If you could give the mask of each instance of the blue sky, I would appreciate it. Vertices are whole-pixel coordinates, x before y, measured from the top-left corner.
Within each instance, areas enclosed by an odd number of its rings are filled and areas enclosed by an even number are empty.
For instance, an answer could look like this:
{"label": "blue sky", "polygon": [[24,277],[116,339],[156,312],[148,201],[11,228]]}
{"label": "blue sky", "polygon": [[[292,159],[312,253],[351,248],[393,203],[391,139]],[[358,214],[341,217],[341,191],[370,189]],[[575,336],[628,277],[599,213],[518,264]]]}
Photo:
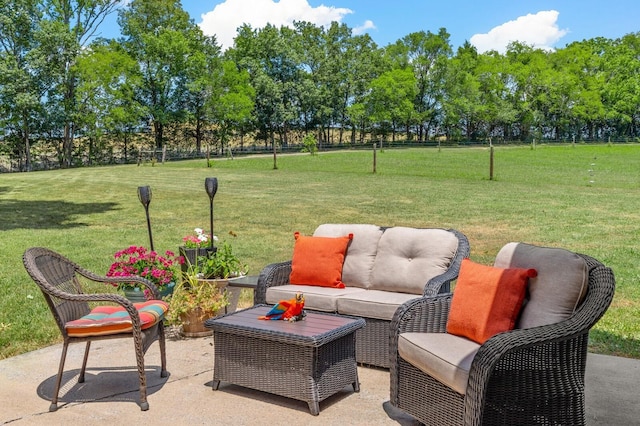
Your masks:
{"label": "blue sky", "polygon": [[[324,26],[334,20],[347,24],[356,33],[367,32],[381,48],[413,32],[428,31],[435,33],[442,27],[447,29],[454,50],[468,40],[481,51],[492,49],[503,51],[509,41],[517,40],[542,48],[561,48],[572,42],[599,37],[614,39],[626,34],[640,31],[640,0],[564,0],[560,1],[508,0],[287,0],[182,0],[182,6],[207,35],[215,34],[219,43],[225,48],[231,44],[237,27],[243,23],[248,23],[254,28],[263,27],[267,21],[277,26],[288,25],[295,20],[303,20]],[[119,33],[114,15],[101,26],[101,34],[106,37],[116,37]]]}

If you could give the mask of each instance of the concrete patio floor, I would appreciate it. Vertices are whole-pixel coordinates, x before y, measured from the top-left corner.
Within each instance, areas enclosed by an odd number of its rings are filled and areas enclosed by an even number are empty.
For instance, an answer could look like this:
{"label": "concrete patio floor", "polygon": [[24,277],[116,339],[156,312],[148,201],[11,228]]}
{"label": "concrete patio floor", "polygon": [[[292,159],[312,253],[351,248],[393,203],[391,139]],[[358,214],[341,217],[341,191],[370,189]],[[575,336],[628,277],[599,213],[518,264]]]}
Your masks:
{"label": "concrete patio floor", "polygon": [[[138,406],[138,382],[131,340],[100,341],[92,343],[85,383],[76,383],[84,348],[83,344],[71,345],[68,353],[58,411],[48,412],[62,346],[59,344],[0,361],[0,424],[29,425],[117,424],[123,421],[133,424],[176,425],[212,424],[232,425],[413,425],[413,419],[391,410],[386,403],[389,399],[389,372],[383,369],[359,367],[360,392],[356,393],[349,387],[321,403],[319,416],[311,416],[306,403],[228,384],[223,382],[217,392],[211,389],[213,365],[213,341],[212,337],[184,339],[174,337],[167,339],[167,362],[169,377],[160,378],[159,369],[160,360],[158,344],[153,344],[146,357],[149,410],[143,413]],[[589,354],[587,362],[586,388],[587,424],[608,426],[638,424],[640,408],[635,390],[640,381],[640,360]]]}

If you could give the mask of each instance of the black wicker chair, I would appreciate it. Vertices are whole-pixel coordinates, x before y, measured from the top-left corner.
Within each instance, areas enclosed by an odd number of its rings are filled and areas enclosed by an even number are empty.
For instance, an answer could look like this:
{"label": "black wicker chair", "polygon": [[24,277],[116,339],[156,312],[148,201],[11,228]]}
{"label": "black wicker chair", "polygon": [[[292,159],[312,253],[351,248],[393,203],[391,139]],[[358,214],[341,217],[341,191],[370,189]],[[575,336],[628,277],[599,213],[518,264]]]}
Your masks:
{"label": "black wicker chair", "polygon": [[481,345],[471,362],[465,395],[458,393],[405,360],[398,353],[399,334],[407,332],[445,333],[452,293],[410,301],[398,309],[392,321],[390,384],[390,401],[392,405],[410,414],[426,425],[523,425],[527,424],[564,425],[580,425],[585,423],[584,398],[584,383],[589,329],[598,321],[608,308],[614,295],[615,282],[612,270],[589,256],[577,254],[586,261],[588,273],[588,288],[583,300],[570,317],[557,323],[506,332],[494,336]]}
{"label": "black wicker chair", "polygon": [[[144,355],[154,340],[159,340],[161,359],[161,377],[167,377],[164,327],[163,320],[142,331],[139,314],[133,303],[124,297],[113,293],[103,294],[84,294],[79,277],[102,283],[114,283],[125,282],[122,277],[105,277],[96,275],[80,267],[68,259],[46,248],[30,248],[23,254],[23,263],[30,276],[40,288],[50,308],[63,337],[63,347],[53,396],[49,410],[56,411],[66,355],[69,344],[75,342],[86,342],[84,358],[78,381],[83,383],[91,341],[118,338],[128,338],[133,339],[140,385],[140,406],[143,411],[148,410]],[[69,336],[65,327],[66,323],[80,318],[90,312],[90,302],[112,302],[121,306],[128,312],[132,323],[132,332],[82,337]],[[160,298],[156,286],[146,279],[139,277],[127,277],[126,282],[135,282],[147,286],[156,300]]]}

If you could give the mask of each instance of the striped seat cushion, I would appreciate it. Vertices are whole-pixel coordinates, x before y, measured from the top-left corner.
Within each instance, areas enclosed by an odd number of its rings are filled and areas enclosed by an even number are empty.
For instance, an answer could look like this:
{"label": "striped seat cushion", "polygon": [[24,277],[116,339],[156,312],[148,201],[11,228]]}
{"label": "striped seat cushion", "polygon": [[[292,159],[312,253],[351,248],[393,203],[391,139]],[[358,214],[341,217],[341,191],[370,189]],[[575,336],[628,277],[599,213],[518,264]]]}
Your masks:
{"label": "striped seat cushion", "polygon": [[[121,306],[100,306],[95,308],[88,314],[79,319],[65,323],[65,327],[69,336],[76,337],[96,336],[132,332],[132,321],[126,310]],[[168,309],[168,304],[160,300],[151,300],[134,304],[139,313],[141,324],[143,330],[151,327],[163,319]]]}

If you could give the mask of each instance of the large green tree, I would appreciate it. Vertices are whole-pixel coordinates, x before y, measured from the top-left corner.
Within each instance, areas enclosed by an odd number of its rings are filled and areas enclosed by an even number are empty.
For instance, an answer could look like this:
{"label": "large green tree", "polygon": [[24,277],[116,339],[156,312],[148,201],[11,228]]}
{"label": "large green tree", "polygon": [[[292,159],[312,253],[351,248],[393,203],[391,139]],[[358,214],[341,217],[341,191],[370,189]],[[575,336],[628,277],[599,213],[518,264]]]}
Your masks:
{"label": "large green tree", "polygon": [[24,170],[31,170],[31,135],[36,130],[41,117],[41,100],[45,85],[41,57],[33,53],[37,43],[36,39],[42,15],[38,0],[19,0],[11,1],[1,0],[0,8],[0,126],[6,128],[12,136],[7,139],[12,142],[12,146],[6,148],[9,154],[25,161]]}
{"label": "large green tree", "polygon": [[365,99],[365,109],[368,113],[370,121],[378,123],[384,140],[389,129],[392,134],[392,140],[395,141],[398,126],[404,124],[406,130],[413,121],[416,114],[413,101],[417,87],[412,68],[398,68],[384,73],[371,82],[369,92]]}
{"label": "large green tree", "polygon": [[604,74],[603,97],[607,106],[606,114],[609,127],[607,136],[619,134],[634,137],[640,137],[640,32],[633,34],[628,34],[616,41],[603,55],[603,70]]}
{"label": "large green tree", "polygon": [[185,110],[190,61],[205,49],[201,43],[203,37],[199,28],[182,8],[179,0],[133,0],[128,7],[119,12],[118,21],[121,27],[125,49],[138,63],[142,84],[137,94],[138,100],[148,108],[148,119],[153,127],[155,148],[162,149],[165,143],[164,136],[165,127],[170,123],[181,121],[187,115]]}
{"label": "large green tree", "polygon": [[277,133],[283,146],[288,143],[288,132],[299,116],[299,112],[297,99],[298,86],[303,80],[303,74],[299,66],[300,62],[293,44],[298,42],[292,29],[285,27],[279,29],[272,25],[268,25],[261,29],[255,30],[248,25],[244,25],[240,29],[235,41],[234,48],[229,54],[236,62],[241,70],[245,70],[250,74],[251,82],[256,92],[255,117],[259,131],[275,150],[276,144],[275,137]]}
{"label": "large green tree", "polygon": [[249,73],[245,70],[239,70],[233,61],[226,60],[222,63],[221,88],[221,92],[216,98],[211,100],[214,122],[217,126],[220,143],[223,149],[229,145],[229,138],[235,131],[240,137],[242,146],[242,135],[249,126],[251,121],[255,98],[255,91],[249,82]]}
{"label": "large green tree", "polygon": [[[124,51],[121,44],[111,40],[92,44],[78,59],[76,67],[80,81],[77,92],[80,116],[78,126],[89,143],[89,161],[106,152],[111,154],[113,148],[124,156],[124,162],[128,160],[130,142],[139,129],[146,112],[145,106],[137,102],[134,95],[141,85],[141,81],[136,61]],[[115,139],[104,140],[103,135],[112,135]],[[111,161],[112,156],[110,155],[106,161]],[[106,146],[107,142],[111,142],[111,146]],[[97,148],[103,148],[101,153]],[[121,146],[115,142],[122,142]]]}
{"label": "large green tree", "polygon": [[116,0],[43,0],[44,19],[41,24],[40,32],[40,54],[46,56],[46,66],[49,70],[48,74],[55,77],[46,95],[49,109],[49,117],[53,123],[63,126],[62,142],[62,165],[69,167],[73,162],[74,138],[78,109],[76,93],[78,82],[78,77],[74,65],[83,48],[89,44],[107,15],[113,12],[120,2]]}
{"label": "large green tree", "polygon": [[195,33],[196,39],[200,48],[194,49],[186,66],[186,86],[185,108],[187,115],[187,122],[195,138],[196,152],[200,154],[205,136],[205,128],[213,121],[212,112],[213,106],[221,94],[221,75],[222,71],[220,49],[215,38]]}
{"label": "large green tree", "polygon": [[417,87],[415,101],[415,108],[419,116],[418,136],[420,140],[426,139],[433,128],[437,126],[442,118],[442,100],[445,88],[447,59],[451,56],[452,50],[449,40],[450,36],[445,28],[440,28],[437,34],[423,31],[411,33],[387,48],[388,53],[400,67],[411,66],[414,71]]}

